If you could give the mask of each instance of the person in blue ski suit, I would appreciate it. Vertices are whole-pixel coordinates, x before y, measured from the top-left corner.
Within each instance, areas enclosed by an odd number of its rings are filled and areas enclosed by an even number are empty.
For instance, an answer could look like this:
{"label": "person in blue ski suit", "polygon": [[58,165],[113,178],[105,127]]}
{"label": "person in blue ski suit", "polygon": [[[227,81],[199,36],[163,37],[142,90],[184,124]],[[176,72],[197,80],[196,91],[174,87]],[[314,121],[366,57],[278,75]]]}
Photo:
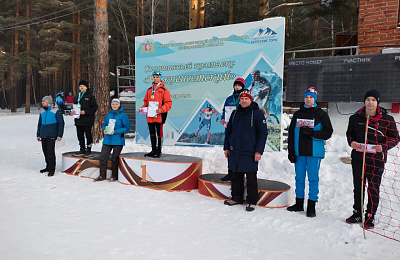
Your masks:
{"label": "person in blue ski suit", "polygon": [[43,109],[39,117],[37,129],[37,139],[42,145],[42,149],[45,159],[46,167],[39,172],[43,173],[48,172],[48,177],[54,176],[56,164],[55,147],[55,142],[57,138],[60,142],[62,140],[64,129],[64,120],[60,110],[56,108],[52,107],[53,99],[51,96],[45,96],[42,100],[42,105]]}
{"label": "person in blue ski suit", "polygon": [[258,164],[264,151],[268,133],[266,122],[263,112],[259,108],[257,103],[253,102],[250,90],[243,90],[240,96],[240,106],[232,114],[227,127],[225,135],[224,148],[224,152],[225,156],[228,160],[228,166],[232,173],[231,183],[232,195],[231,199],[225,200],[224,204],[230,206],[243,203],[244,187],[244,175],[246,175],[247,189],[247,195],[246,200],[247,204],[246,211],[254,211],[258,200],[258,187],[257,178]]}
{"label": "person in blue ski suit", "polygon": [[288,158],[290,162],[295,164],[295,184],[296,204],[287,208],[290,211],[304,211],[305,185],[306,173],[309,181],[309,192],[307,210],[307,217],[316,217],[315,204],[318,200],[319,188],[319,170],[321,161],[325,156],[324,142],[331,137],[333,130],[330,119],[327,113],[316,103],[317,99],[317,92],[314,87],[309,87],[304,94],[304,103],[299,110],[294,113],[289,127],[288,146]]}
{"label": "person in blue ski suit", "polygon": [[[239,104],[240,93],[242,92],[245,87],[245,80],[242,78],[238,78],[234,80],[233,87],[234,91],[233,94],[227,97],[224,104],[221,119],[221,124],[225,126],[226,129],[229,119],[226,118],[226,109],[230,107],[231,108],[235,107],[235,111],[238,108]],[[222,181],[230,181],[232,176],[232,172],[231,172],[228,167],[228,174],[221,178]]]}
{"label": "person in blue ski suit", "polygon": [[[106,179],[107,164],[111,150],[113,150],[112,159],[112,176],[110,181],[116,181],[118,178],[118,170],[119,156],[125,144],[125,139],[124,134],[130,131],[130,122],[128,116],[124,113],[120,103],[119,99],[114,98],[111,103],[112,110],[107,114],[103,123],[102,127],[104,135],[103,143],[101,151],[99,163],[100,163],[100,175],[93,181],[102,181]],[[109,129],[112,124],[115,127],[111,130]]]}
{"label": "person in blue ski suit", "polygon": [[64,102],[63,97],[64,93],[63,91],[59,91],[56,96],[56,103],[58,107],[61,111],[62,114],[64,114]]}

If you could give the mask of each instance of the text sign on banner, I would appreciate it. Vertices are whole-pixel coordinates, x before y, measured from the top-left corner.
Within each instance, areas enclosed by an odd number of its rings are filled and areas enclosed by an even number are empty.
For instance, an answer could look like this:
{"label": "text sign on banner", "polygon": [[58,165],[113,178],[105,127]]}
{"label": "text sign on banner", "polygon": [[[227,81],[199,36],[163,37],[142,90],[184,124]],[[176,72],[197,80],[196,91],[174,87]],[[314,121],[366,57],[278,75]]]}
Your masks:
{"label": "text sign on banner", "polygon": [[135,62],[136,84],[136,143],[150,143],[149,131],[146,122],[146,115],[139,113],[139,109],[143,104],[144,95],[152,83],[152,71],[161,70],[163,82],[170,92],[173,103],[164,127],[164,144],[169,145],[193,145],[200,146],[223,145],[225,128],[220,122],[226,98],[233,94],[233,82],[238,77],[245,78],[245,88],[251,89],[253,97],[267,117],[269,133],[266,149],[273,151],[280,150],[281,142],[282,87],[285,31],[284,18],[278,17],[255,22],[153,35],[135,37]]}

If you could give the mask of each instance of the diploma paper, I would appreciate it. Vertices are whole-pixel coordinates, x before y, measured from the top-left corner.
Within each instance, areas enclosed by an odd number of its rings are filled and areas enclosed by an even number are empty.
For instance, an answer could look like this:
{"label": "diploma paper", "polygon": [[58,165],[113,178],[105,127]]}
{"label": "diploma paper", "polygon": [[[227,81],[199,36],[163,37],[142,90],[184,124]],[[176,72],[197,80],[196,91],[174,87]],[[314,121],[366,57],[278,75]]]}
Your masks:
{"label": "diploma paper", "polygon": [[230,117],[233,111],[236,110],[236,106],[225,106],[225,120],[226,122],[224,126],[226,128],[228,124]]}
{"label": "diploma paper", "polygon": [[74,103],[73,108],[71,111],[71,114],[75,120],[75,118],[80,118],[80,113],[81,109],[80,104],[75,104]]}
{"label": "diploma paper", "polygon": [[[366,151],[368,153],[376,153],[376,150],[371,147],[375,146],[375,144],[367,144]],[[362,143],[357,143],[362,146],[358,149],[355,150],[359,152],[364,152],[364,144]]]}
{"label": "diploma paper", "polygon": [[150,100],[147,113],[147,117],[157,117],[157,115],[156,111],[158,108],[159,102],[151,101]]}
{"label": "diploma paper", "polygon": [[312,119],[297,119],[297,126],[300,127],[305,127],[314,128],[314,120]]}

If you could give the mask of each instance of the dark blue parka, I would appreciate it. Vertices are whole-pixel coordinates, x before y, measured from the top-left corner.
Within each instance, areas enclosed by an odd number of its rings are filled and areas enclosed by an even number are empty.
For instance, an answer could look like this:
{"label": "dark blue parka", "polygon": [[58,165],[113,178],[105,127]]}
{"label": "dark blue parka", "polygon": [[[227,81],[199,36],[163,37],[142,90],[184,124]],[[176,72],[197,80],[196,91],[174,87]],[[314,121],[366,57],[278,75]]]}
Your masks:
{"label": "dark blue parka", "polygon": [[249,107],[244,108],[239,105],[238,109],[233,112],[230,119],[226,130],[224,146],[224,150],[229,150],[230,153],[228,165],[229,169],[238,172],[253,172],[258,171],[258,162],[254,161],[254,157],[256,152],[263,154],[268,133],[265,118],[257,103],[252,102]]}
{"label": "dark blue parka", "polygon": [[37,131],[37,137],[39,137],[43,139],[46,138],[52,138],[63,137],[64,127],[64,120],[61,111],[56,108],[49,106],[50,107],[43,108],[41,113],[39,117]]}
{"label": "dark blue parka", "polygon": [[115,119],[114,134],[112,135],[105,134],[104,137],[103,144],[108,145],[125,145],[125,140],[124,133],[125,133],[129,132],[130,128],[130,122],[128,116],[123,112],[123,108],[121,107],[120,106],[119,111],[118,115],[116,110],[111,110],[106,116],[102,126],[103,132],[108,125],[110,119]]}

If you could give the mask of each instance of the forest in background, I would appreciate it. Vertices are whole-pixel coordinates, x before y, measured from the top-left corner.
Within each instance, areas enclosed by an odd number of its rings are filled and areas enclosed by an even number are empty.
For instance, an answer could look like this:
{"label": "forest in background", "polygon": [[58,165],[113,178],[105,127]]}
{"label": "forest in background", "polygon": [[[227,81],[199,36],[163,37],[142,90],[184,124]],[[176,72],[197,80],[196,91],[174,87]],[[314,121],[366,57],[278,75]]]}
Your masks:
{"label": "forest in background", "polygon": [[[77,83],[82,79],[87,80],[92,89],[96,89],[94,77],[94,35],[95,26],[94,11],[97,0],[73,0],[69,1],[57,0],[22,0],[6,1],[2,0],[0,12],[0,108],[10,108],[15,113],[17,107],[25,107],[28,114],[30,106],[38,104],[44,95],[55,95],[60,91],[77,93]],[[357,35],[358,1],[354,0],[296,1],[272,0],[107,0],[109,47],[109,90],[117,90],[116,65],[134,65],[134,36],[153,34],[238,23],[256,21],[264,18],[280,16],[286,18],[286,51],[292,50],[333,47],[338,36],[345,36],[346,41]]]}

